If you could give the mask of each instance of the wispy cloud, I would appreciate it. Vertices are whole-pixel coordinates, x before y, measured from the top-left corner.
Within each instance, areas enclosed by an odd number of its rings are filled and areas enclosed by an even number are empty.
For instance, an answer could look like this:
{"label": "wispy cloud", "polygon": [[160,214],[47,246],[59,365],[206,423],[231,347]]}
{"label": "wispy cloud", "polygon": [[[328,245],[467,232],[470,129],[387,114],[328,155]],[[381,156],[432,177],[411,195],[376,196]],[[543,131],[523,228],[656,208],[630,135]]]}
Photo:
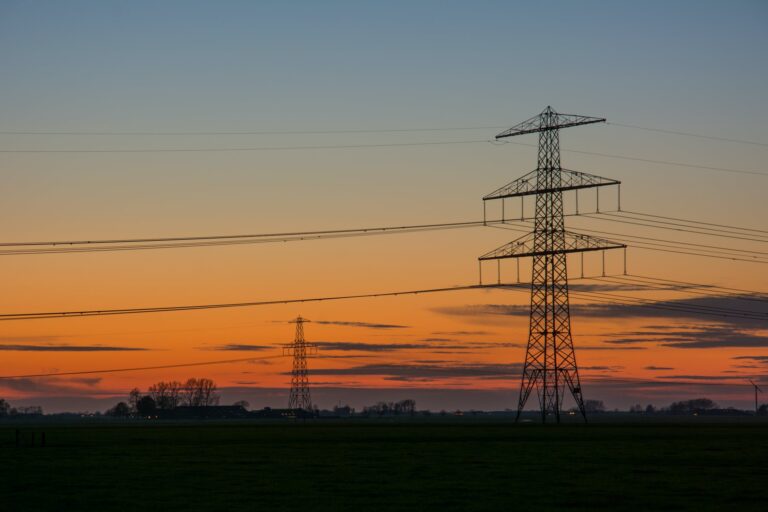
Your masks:
{"label": "wispy cloud", "polygon": [[744,356],[736,356],[731,359],[738,360],[745,360],[763,364],[768,364],[768,355],[748,355]]}
{"label": "wispy cloud", "polygon": [[325,325],[332,325],[363,328],[370,329],[402,329],[409,328],[409,326],[403,325],[379,323],[373,323],[358,321],[323,320],[315,320],[314,323]]}
{"label": "wispy cloud", "polygon": [[144,351],[149,349],[137,347],[111,346],[97,345],[73,345],[65,344],[55,345],[51,344],[45,345],[6,344],[5,344],[0,344],[0,351],[19,351],[42,352],[104,352],[127,351]]}
{"label": "wispy cloud", "polygon": [[670,371],[676,369],[672,367],[669,367],[649,365],[644,367],[645,370],[654,371]]}
{"label": "wispy cloud", "polygon": [[439,336],[444,335],[450,336],[479,335],[489,335],[494,333],[489,331],[475,330],[461,330],[457,331],[438,331],[431,333]]}
{"label": "wispy cloud", "polygon": [[227,344],[209,348],[208,350],[227,351],[261,351],[270,349],[274,349],[277,347],[268,345],[246,344]]}
{"label": "wispy cloud", "polygon": [[55,394],[70,393],[85,394],[97,386],[103,380],[99,377],[75,378],[66,379],[58,378],[30,378],[4,379],[0,380],[0,388],[27,393],[51,393]]}
{"label": "wispy cloud", "polygon": [[313,370],[313,374],[317,375],[372,376],[380,376],[388,380],[415,381],[427,381],[458,378],[491,379],[502,379],[517,378],[523,366],[519,363],[495,364],[462,364],[452,363],[448,364],[436,363],[408,364],[372,364],[357,366],[349,368],[330,368]]}
{"label": "wispy cloud", "polygon": [[643,343],[650,343],[661,346],[676,348],[696,348],[701,349],[743,347],[768,347],[768,336],[763,335],[758,331],[753,331],[737,328],[731,325],[710,323],[700,326],[683,329],[678,326],[671,326],[668,330],[657,328],[624,333],[623,337],[605,340],[606,343],[619,345]]}
{"label": "wispy cloud", "polygon": [[[691,319],[714,318],[704,312],[713,312],[712,308],[720,309],[725,308],[736,311],[768,316],[761,302],[741,300],[748,297],[740,297],[731,295],[723,296],[711,296],[653,301],[647,305],[623,303],[595,303],[577,304],[571,303],[570,308],[572,315],[593,318],[616,320],[618,318],[658,318]],[[457,307],[446,307],[436,308],[432,311],[451,316],[485,318],[495,316],[528,317],[530,310],[528,304],[477,304]],[[758,321],[734,315],[730,317],[718,317],[719,323],[751,329],[759,325]],[[686,308],[685,311],[678,308]]]}

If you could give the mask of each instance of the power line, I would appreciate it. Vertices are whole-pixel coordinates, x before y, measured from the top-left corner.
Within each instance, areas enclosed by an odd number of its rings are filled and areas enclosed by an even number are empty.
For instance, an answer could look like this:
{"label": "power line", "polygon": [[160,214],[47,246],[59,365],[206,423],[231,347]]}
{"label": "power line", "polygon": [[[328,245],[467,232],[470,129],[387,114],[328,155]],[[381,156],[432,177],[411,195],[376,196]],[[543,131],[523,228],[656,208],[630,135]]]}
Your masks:
{"label": "power line", "polygon": [[[18,242],[0,242],[0,255],[35,254],[51,254],[71,252],[84,252],[175,248],[298,241],[404,232],[416,232],[502,224],[508,227],[517,222],[524,222],[530,219],[503,219],[392,226],[383,226],[327,230],[281,232],[190,236],[125,238],[81,240],[26,241]],[[701,224],[712,224],[705,222],[658,216],[636,212],[625,212],[634,215],[641,215]],[[764,231],[735,226],[717,225],[731,229],[760,232]],[[716,249],[730,249],[724,247],[690,244],[691,245]],[[671,243],[683,243],[669,240],[636,237]],[[590,216],[585,213],[578,214],[574,213],[567,216]],[[43,246],[51,246],[52,250],[38,250]],[[732,250],[762,254],[761,251]],[[608,215],[612,213],[604,211],[595,213],[601,215]],[[24,248],[19,250],[5,250],[1,248]],[[647,222],[661,222],[648,219]],[[103,248],[93,246],[109,246]]]}
{"label": "power line", "polygon": [[[164,136],[255,135],[312,135],[335,134],[374,133],[446,132],[458,131],[493,130],[505,129],[506,125],[490,126],[434,127],[362,129],[285,130],[227,130],[195,131],[123,130],[1,130],[0,135],[66,135],[83,136],[87,135],[100,136]],[[768,146],[768,143],[732,138],[722,137],[660,128],[613,122],[607,121],[607,125],[640,130],[712,140],[762,146]]]}
{"label": "power line", "polygon": [[648,217],[683,222],[691,224],[696,224],[719,227],[744,231],[766,234],[768,234],[768,230],[764,230],[752,228],[747,228],[738,226],[714,223],[674,217],[657,215],[633,211],[621,210],[621,212],[638,216]]}
{"label": "power line", "polygon": [[371,129],[309,130],[260,130],[240,131],[236,130],[222,131],[0,131],[0,135],[82,135],[127,136],[184,136],[225,135],[299,135],[332,134],[377,133],[439,132],[460,131],[491,130],[502,129],[506,126],[473,126],[471,127],[441,127],[401,128]]}
{"label": "power line", "polygon": [[363,294],[292,299],[230,303],[153,307],[73,311],[21,313],[0,314],[0,321],[51,319],[56,318],[76,318],[98,316],[107,316],[131,314],[156,313],[249,307],[273,305],[341,300],[384,297],[389,296],[412,295],[467,290],[500,288],[499,284],[485,285],[479,284],[427,289]]}
{"label": "power line", "polygon": [[[615,304],[636,305],[656,309],[666,310],[676,312],[683,312],[701,315],[764,321],[768,320],[768,313],[757,313],[744,310],[729,308],[722,308],[680,303],[660,303],[654,300],[631,297],[612,293],[601,292],[573,291],[577,295],[586,296],[591,300],[604,301],[608,300]],[[614,298],[620,299],[624,302],[614,300]]]}
{"label": "power line", "polygon": [[[201,247],[284,242],[344,238],[400,233],[408,233],[477,227],[485,224],[505,222],[500,220],[497,221],[473,221],[417,225],[377,227],[299,232],[227,235],[151,238],[91,240],[16,242],[0,243],[0,247],[19,247],[23,249],[0,250],[0,256],[9,255],[53,254],[68,253],[96,252]],[[50,249],[40,247],[50,245]]]}
{"label": "power line", "polygon": [[277,146],[238,147],[220,148],[154,148],[120,149],[116,148],[104,149],[36,149],[18,150],[0,149],[0,153],[28,154],[41,153],[54,153],[58,154],[65,153],[173,153],[196,152],[244,152],[267,151],[302,150],[343,149],[400,147],[462,144],[489,143],[488,139],[478,139],[475,140],[441,141],[424,142],[398,143],[345,144],[341,145],[311,145]]}
{"label": "power line", "polygon": [[[616,241],[627,242],[632,247],[647,250],[677,254],[697,256],[733,261],[737,261],[766,264],[768,262],[758,256],[754,256],[749,259],[745,256],[741,257],[730,252],[720,251],[709,251],[703,250],[695,251],[680,245],[692,245],[684,242],[679,242],[640,236],[630,235],[591,229],[579,229],[578,231],[582,233],[588,233],[604,235],[609,235]],[[657,240],[662,242],[666,242],[674,245],[667,245],[660,243],[644,241],[638,242],[632,239],[651,240]],[[516,231],[521,230],[513,228],[508,228],[501,224],[489,226],[500,229],[510,229]]]}
{"label": "power line", "polygon": [[685,293],[695,293],[701,295],[715,297],[726,297],[738,300],[742,300],[760,302],[766,302],[766,299],[728,292],[726,296],[722,291],[717,291],[714,287],[711,290],[705,285],[694,286],[650,281],[632,278],[627,276],[608,276],[600,279],[606,281],[624,285],[639,286],[650,290],[678,292]]}
{"label": "power line", "polygon": [[728,142],[738,143],[743,144],[763,146],[768,147],[768,143],[759,142],[742,139],[728,138],[694,133],[642,126],[612,122],[606,122],[606,124],[619,127],[650,131],[668,134],[679,135],[689,137]]}
{"label": "power line", "polygon": [[[537,145],[510,141],[494,141],[485,139],[441,141],[402,143],[382,143],[360,144],[325,145],[264,146],[216,148],[212,147],[204,148],[147,148],[121,149],[117,148],[99,149],[0,149],[0,153],[13,154],[72,154],[91,153],[98,154],[121,153],[174,153],[197,152],[246,152],[269,151],[343,149],[377,148],[444,145],[486,143],[496,145],[511,144],[532,147]],[[708,166],[630,156],[573,149],[560,149],[565,152],[663,165],[700,169],[720,172],[764,176],[768,176],[768,172]]]}
{"label": "power line", "polygon": [[626,275],[634,278],[664,283],[669,283],[678,285],[695,286],[693,287],[704,288],[717,289],[726,291],[730,293],[743,293],[763,296],[768,298],[768,293],[764,292],[740,288],[726,287],[709,284],[696,283],[688,281],[674,280],[649,276],[633,274],[628,274]]}
{"label": "power line", "polygon": [[[722,234],[715,232],[710,232],[691,229],[662,226],[646,223],[649,222],[660,222],[656,221],[636,222],[631,219],[620,218],[623,216],[606,213],[602,216],[595,216],[591,214],[585,214],[582,216],[589,218],[612,222],[618,222],[626,224],[648,227],[695,234],[740,240],[756,242],[768,242],[766,239],[732,235]],[[620,217],[618,218],[607,218],[609,217]]]}
{"label": "power line", "polygon": [[224,364],[281,358],[285,356],[279,355],[274,356],[269,356],[253,357],[223,360],[209,361],[190,363],[186,363],[128,368],[105,369],[63,372],[57,372],[33,374],[20,375],[0,376],[0,380],[62,376],[84,375],[90,374],[113,373],[177,368]]}

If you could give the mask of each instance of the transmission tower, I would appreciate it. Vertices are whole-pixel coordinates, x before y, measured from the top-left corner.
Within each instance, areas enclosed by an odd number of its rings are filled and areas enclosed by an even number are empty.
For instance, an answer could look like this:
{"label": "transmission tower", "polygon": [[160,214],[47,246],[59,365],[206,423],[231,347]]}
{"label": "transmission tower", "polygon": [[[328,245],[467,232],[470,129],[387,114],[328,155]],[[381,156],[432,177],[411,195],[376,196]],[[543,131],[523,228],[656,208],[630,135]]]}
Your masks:
{"label": "transmission tower", "polygon": [[284,355],[293,355],[293,360],[291,386],[288,409],[311,411],[312,407],[309,385],[307,360],[307,356],[316,351],[317,347],[313,344],[309,344],[305,341],[303,323],[310,321],[298,316],[295,320],[289,321],[296,324],[296,329],[295,338],[293,343],[284,347]]}
{"label": "transmission tower", "polygon": [[497,139],[532,133],[539,133],[538,154],[538,165],[535,170],[484,197],[484,201],[532,195],[536,197],[534,227],[532,232],[480,257],[480,261],[509,258],[533,257],[532,270],[529,335],[519,397],[517,415],[518,420],[533,389],[537,392],[543,423],[550,417],[559,423],[566,385],[585,421],[586,414],[571,332],[566,254],[626,247],[625,245],[564,230],[563,191],[574,190],[612,185],[620,185],[618,181],[560,168],[559,130],[563,128],[602,122],[606,119],[557,113],[549,106],[542,113],[497,135]]}

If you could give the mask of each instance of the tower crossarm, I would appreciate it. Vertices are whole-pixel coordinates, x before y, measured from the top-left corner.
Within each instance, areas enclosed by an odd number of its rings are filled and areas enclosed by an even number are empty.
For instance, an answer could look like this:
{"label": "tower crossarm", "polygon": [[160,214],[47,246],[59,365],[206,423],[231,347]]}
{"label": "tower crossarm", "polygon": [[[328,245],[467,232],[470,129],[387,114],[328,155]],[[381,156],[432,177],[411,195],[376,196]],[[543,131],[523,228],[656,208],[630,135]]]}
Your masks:
{"label": "tower crossarm", "polygon": [[535,248],[535,238],[534,233],[530,233],[483,255],[478,258],[480,261],[510,258],[518,258],[557,254],[563,254],[603,250],[625,248],[626,245],[604,239],[583,234],[565,231],[563,245],[553,250],[541,250]]}
{"label": "tower crossarm", "polygon": [[560,169],[561,182],[558,187],[550,188],[539,188],[537,179],[538,169],[537,169],[488,194],[483,197],[483,201],[562,191],[565,191],[615,185],[620,185],[620,181],[602,177],[582,172],[565,169]]}
{"label": "tower crossarm", "polygon": [[[319,346],[317,344],[308,342],[302,342],[301,345],[304,349],[307,356],[313,356],[318,355],[318,350]],[[285,344],[281,347],[283,351],[282,356],[294,356],[296,353],[297,343],[291,343],[289,344]]]}
{"label": "tower crossarm", "polygon": [[605,118],[568,114],[563,114],[555,112],[549,105],[542,113],[518,124],[498,134],[495,138],[499,139],[531,133],[535,133],[588,124],[606,122]]}

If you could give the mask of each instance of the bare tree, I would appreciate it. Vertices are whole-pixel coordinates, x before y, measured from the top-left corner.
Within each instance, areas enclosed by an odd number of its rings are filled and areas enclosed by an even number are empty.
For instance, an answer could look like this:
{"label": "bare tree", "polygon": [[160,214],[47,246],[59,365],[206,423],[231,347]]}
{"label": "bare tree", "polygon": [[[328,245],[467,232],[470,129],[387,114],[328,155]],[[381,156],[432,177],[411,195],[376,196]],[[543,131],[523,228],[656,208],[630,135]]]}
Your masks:
{"label": "bare tree", "polygon": [[196,379],[190,377],[184,385],[182,395],[182,403],[189,406],[207,406],[218,405],[220,396],[216,392],[217,386],[213,380],[205,378]]}
{"label": "bare tree", "polygon": [[585,400],[584,405],[585,411],[589,413],[598,413],[605,412],[606,408],[602,400]]}
{"label": "bare tree", "polygon": [[132,414],[137,414],[138,410],[137,405],[142,396],[141,391],[137,388],[133,388],[129,394],[129,398],[128,403]]}
{"label": "bare tree", "polygon": [[107,416],[118,417],[126,417],[130,416],[131,412],[130,407],[126,402],[121,401],[112,408],[106,411],[105,413]]}
{"label": "bare tree", "polygon": [[178,406],[181,401],[183,385],[177,381],[170,381],[168,382],[159,382],[149,388],[149,394],[155,402],[158,409],[172,409]]}

